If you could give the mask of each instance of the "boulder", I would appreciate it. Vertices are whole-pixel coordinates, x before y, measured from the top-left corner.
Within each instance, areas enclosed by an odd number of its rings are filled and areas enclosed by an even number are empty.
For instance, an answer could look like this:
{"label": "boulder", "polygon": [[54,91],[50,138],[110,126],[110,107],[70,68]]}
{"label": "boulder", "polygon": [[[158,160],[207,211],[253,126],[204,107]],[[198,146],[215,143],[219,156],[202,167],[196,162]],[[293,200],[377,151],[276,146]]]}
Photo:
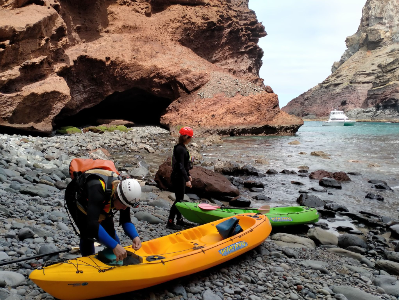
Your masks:
{"label": "boulder", "polygon": [[14,287],[18,286],[24,283],[25,279],[25,278],[22,274],[14,272],[8,271],[0,271],[0,281],[5,281],[7,285],[7,286]]}
{"label": "boulder", "polygon": [[10,258],[7,253],[6,253],[2,251],[0,251],[0,261],[5,261],[10,259]]}
{"label": "boulder", "polygon": [[374,285],[382,288],[387,294],[392,295],[396,297],[399,297],[399,283],[396,277],[387,275],[376,275],[373,281]]}
{"label": "boulder", "polygon": [[315,208],[320,207],[324,207],[325,203],[325,202],[318,197],[314,195],[305,194],[301,194],[298,198],[297,201],[301,206],[305,206]]}
{"label": "boulder", "polygon": [[[186,192],[193,193],[205,197],[212,197],[219,198],[223,196],[232,196],[234,197],[239,195],[238,189],[224,176],[220,174],[204,168],[198,166],[194,166],[190,173],[193,179],[192,184],[194,188],[188,189],[187,187]],[[166,162],[161,165],[155,176],[155,180],[161,189],[169,190],[173,190],[171,180],[172,167],[171,166],[170,158]]]}
{"label": "boulder", "polygon": [[344,248],[346,248],[350,246],[357,246],[366,249],[368,248],[367,244],[363,239],[356,235],[350,234],[344,234],[340,236],[339,235],[338,242],[339,247]]}
{"label": "boulder", "polygon": [[248,181],[244,181],[244,187],[249,188],[254,188],[252,187],[259,188],[264,188],[264,184],[262,182],[253,180],[246,180]]}
{"label": "boulder", "polygon": [[150,206],[156,207],[160,207],[170,209],[170,205],[168,201],[161,199],[156,199],[158,200],[151,201],[147,204]]}
{"label": "boulder", "polygon": [[332,178],[332,173],[324,170],[318,170],[310,173],[309,176],[310,179],[314,179],[319,180],[326,177],[328,178]]}
{"label": "boulder", "polygon": [[238,207],[249,207],[251,205],[251,201],[248,199],[246,199],[241,197],[237,197],[229,201],[229,205],[231,206]]}
{"label": "boulder", "polygon": [[374,199],[378,201],[384,201],[384,197],[380,195],[372,193],[368,193],[365,197],[365,198],[370,199]]}
{"label": "boulder", "polygon": [[322,178],[321,180],[320,178],[319,185],[322,186],[332,188],[338,189],[342,189],[342,185],[339,182],[332,178]]}
{"label": "boulder", "polygon": [[312,268],[310,269],[318,270],[325,274],[327,274],[329,273],[325,267],[329,265],[328,264],[327,262],[310,260],[304,260],[306,261],[301,261],[300,264],[305,267]]}
{"label": "boulder", "polygon": [[315,227],[308,230],[307,236],[311,239],[318,245],[338,245],[338,237],[334,234],[332,233],[317,227]]}
{"label": "boulder", "polygon": [[155,224],[164,223],[164,221],[158,218],[147,212],[139,211],[141,212],[137,212],[133,215],[140,221],[145,221],[151,224]]}
{"label": "boulder", "polygon": [[361,290],[360,289],[349,286],[332,286],[332,289],[334,293],[338,294],[342,294],[349,300],[380,300],[380,298],[376,296],[372,295]]}
{"label": "boulder", "polygon": [[27,194],[33,196],[37,196],[45,198],[50,197],[50,193],[49,190],[43,187],[39,186],[34,186],[29,185],[25,186],[22,186],[20,192],[22,194]]}
{"label": "boulder", "polygon": [[384,270],[390,274],[395,275],[399,275],[399,263],[387,260],[380,260],[376,261],[376,266],[383,270]]}
{"label": "boulder", "polygon": [[277,233],[273,235],[272,234],[271,238],[275,243],[281,247],[300,248],[304,248],[315,249],[316,247],[315,243],[311,240],[311,239],[285,233]]}
{"label": "boulder", "polygon": [[384,253],[387,259],[388,260],[396,262],[399,262],[399,254],[398,252],[390,251],[384,251]]}
{"label": "boulder", "polygon": [[349,212],[349,210],[343,205],[338,204],[334,203],[326,203],[324,206],[325,209],[331,210],[336,212],[340,212],[344,211],[345,212]]}
{"label": "boulder", "polygon": [[335,172],[332,174],[332,178],[333,178],[338,181],[340,182],[345,181],[351,181],[351,179],[349,177],[346,173],[341,171],[342,172]]}
{"label": "boulder", "polygon": [[388,228],[391,230],[391,236],[394,238],[399,238],[399,224],[395,224],[397,225],[393,225]]}
{"label": "boulder", "polygon": [[34,233],[30,228],[22,228],[18,233],[18,237],[21,241],[27,238],[33,238],[35,234]]}
{"label": "boulder", "polygon": [[363,255],[353,252],[344,249],[338,248],[330,248],[326,250],[333,253],[334,253],[338,255],[352,258],[357,260],[361,263],[363,263],[367,265],[369,267],[374,267],[374,263],[373,263],[365,257]]}

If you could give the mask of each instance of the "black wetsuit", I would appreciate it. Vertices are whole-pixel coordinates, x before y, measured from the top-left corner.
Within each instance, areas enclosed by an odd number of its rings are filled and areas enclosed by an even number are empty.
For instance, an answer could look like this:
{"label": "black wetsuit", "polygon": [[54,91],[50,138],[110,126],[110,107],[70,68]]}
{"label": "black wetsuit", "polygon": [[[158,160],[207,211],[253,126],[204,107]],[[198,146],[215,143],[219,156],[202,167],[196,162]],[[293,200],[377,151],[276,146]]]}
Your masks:
{"label": "black wetsuit", "polygon": [[[112,210],[113,206],[110,196],[105,193],[103,186],[98,178],[88,179],[85,188],[85,195],[87,195],[87,199],[82,199],[81,202],[87,201],[85,203],[81,203],[87,215],[82,212],[74,203],[68,201],[67,193],[69,192],[67,187],[66,196],[68,208],[80,232],[80,248],[82,256],[90,255],[95,253],[94,244],[94,239],[113,249],[120,241],[117,235],[114,227],[113,214]],[[126,233],[132,238],[139,235],[131,222],[130,213],[130,209],[129,207],[124,210],[120,210],[120,225],[122,225]],[[126,224],[128,224],[129,229],[126,231]]]}
{"label": "black wetsuit", "polygon": [[172,168],[172,173],[171,177],[172,183],[175,193],[175,197],[176,199],[171,208],[168,222],[173,224],[175,216],[177,215],[177,221],[182,220],[182,216],[174,204],[183,200],[185,192],[186,182],[191,181],[189,180],[190,172],[189,174],[190,164],[190,155],[185,145],[181,144],[177,144],[173,149]]}

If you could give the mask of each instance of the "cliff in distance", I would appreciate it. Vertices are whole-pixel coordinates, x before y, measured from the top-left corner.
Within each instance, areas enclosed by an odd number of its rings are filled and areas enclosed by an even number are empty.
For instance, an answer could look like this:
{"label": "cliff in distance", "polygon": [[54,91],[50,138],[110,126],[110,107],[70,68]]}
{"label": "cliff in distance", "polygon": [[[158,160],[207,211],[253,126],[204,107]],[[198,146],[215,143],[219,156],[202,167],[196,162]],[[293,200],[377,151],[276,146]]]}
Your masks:
{"label": "cliff in distance", "polygon": [[347,49],[339,62],[335,62],[332,67],[332,74],[321,83],[288,103],[282,110],[294,115],[302,117],[326,117],[332,109],[339,109],[347,112],[348,117],[360,119],[379,120],[399,119],[399,0],[367,0],[363,10],[361,22],[357,32],[353,35],[346,38]]}
{"label": "cliff in distance", "polygon": [[140,124],[160,124],[174,131],[184,125],[192,126],[199,133],[232,135],[249,134],[294,134],[303,123],[301,119],[289,115],[279,109],[277,96],[270,87],[264,85],[259,73],[263,51],[258,45],[259,38],[266,36],[265,28],[257,20],[255,13],[248,9],[248,0],[50,0],[0,0],[0,126],[46,133],[50,133],[56,126],[94,123],[98,119],[124,119]]}

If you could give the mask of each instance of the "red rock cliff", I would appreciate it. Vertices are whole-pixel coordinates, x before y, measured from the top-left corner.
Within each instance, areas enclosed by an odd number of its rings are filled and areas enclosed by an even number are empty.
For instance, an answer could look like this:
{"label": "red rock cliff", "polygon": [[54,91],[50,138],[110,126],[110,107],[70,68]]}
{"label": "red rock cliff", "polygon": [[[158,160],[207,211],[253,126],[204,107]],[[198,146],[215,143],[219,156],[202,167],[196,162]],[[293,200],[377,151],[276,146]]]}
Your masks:
{"label": "red rock cliff", "polygon": [[[266,87],[258,76],[263,52],[258,45],[258,40],[266,35],[264,28],[257,20],[254,12],[248,9],[248,1],[236,0],[117,0],[110,1],[80,0],[40,0],[36,1],[18,0],[0,0],[0,125],[9,127],[50,133],[55,125],[77,122],[88,124],[96,119],[120,118],[147,124],[162,124],[173,130],[182,125],[191,125],[199,132],[226,134],[292,134],[302,125],[302,120],[291,117],[279,110],[277,97],[270,87]],[[215,107],[213,114],[209,114],[210,107]]]}
{"label": "red rock cliff", "polygon": [[282,109],[291,114],[303,117],[314,115],[318,117],[327,116],[332,109],[336,108],[347,111],[348,116],[360,119],[399,119],[399,2],[395,0],[368,0],[363,9],[363,13],[359,29],[354,35],[347,37],[346,41],[347,49],[339,62],[335,62],[332,68],[332,74],[320,84],[290,102]]}

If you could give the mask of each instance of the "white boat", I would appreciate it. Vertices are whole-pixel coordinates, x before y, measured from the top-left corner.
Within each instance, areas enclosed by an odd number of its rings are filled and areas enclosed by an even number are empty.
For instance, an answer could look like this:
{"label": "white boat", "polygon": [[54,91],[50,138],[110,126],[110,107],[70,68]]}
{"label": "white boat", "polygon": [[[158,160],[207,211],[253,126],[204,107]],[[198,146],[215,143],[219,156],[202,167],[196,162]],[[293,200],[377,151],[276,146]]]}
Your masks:
{"label": "white boat", "polygon": [[349,118],[345,115],[343,111],[335,110],[334,110],[330,112],[329,120],[323,123],[322,125],[325,126],[354,126],[356,122],[355,120],[349,120]]}

